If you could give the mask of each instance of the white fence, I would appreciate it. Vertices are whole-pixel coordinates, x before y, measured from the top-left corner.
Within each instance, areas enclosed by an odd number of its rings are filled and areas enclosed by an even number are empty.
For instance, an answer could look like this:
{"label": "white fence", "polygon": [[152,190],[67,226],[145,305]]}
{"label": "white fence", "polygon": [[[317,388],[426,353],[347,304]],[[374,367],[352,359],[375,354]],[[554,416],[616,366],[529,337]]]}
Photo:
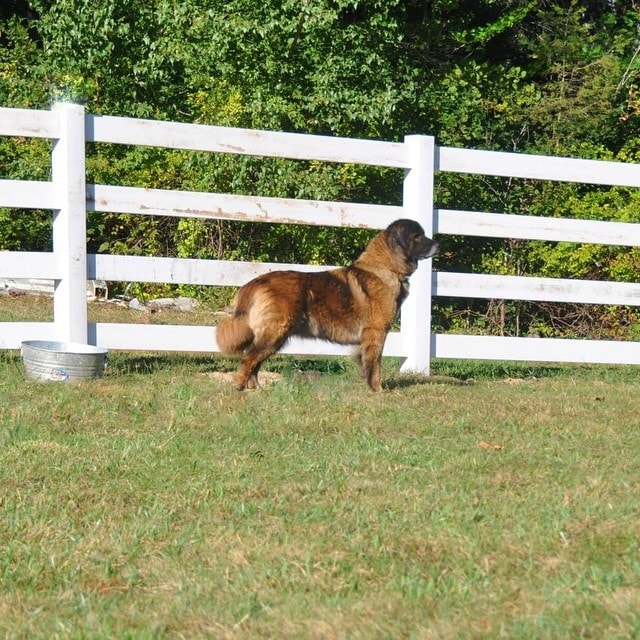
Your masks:
{"label": "white fence", "polygon": [[[87,342],[113,349],[216,352],[215,331],[212,327],[87,323],[86,280],[237,286],[261,273],[291,265],[86,254],[86,210],[104,212],[368,228],[382,229],[400,216],[418,220],[428,233],[640,246],[640,225],[632,224],[433,209],[434,173],[438,171],[640,187],[640,165],[436,147],[431,136],[407,136],[403,143],[349,139],[89,115],[78,105],[61,104],[48,111],[0,108],[0,135],[54,139],[50,182],[0,180],[0,207],[53,210],[53,252],[0,252],[0,277],[55,279],[53,323],[0,322],[0,348],[16,349],[24,339],[37,339]],[[404,169],[403,207],[244,196],[85,184],[85,146],[93,142],[99,142],[373,165]],[[639,284],[437,272],[431,272],[431,260],[423,262],[411,280],[411,293],[402,310],[400,331],[389,334],[384,353],[404,358],[403,369],[428,372],[431,357],[538,361],[640,364],[640,343],[628,342],[431,334],[431,296],[512,299],[621,305],[640,305]],[[283,351],[301,354],[347,354],[350,349],[324,342],[293,339]],[[300,264],[299,269],[318,269]]]}

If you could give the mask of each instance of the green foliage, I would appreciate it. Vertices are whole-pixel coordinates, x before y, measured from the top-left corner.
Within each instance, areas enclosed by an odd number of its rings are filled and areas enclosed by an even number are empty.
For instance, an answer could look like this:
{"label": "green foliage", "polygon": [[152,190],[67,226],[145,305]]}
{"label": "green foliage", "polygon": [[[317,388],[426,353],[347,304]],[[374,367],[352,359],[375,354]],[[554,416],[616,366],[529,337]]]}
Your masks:
{"label": "green foliage", "polygon": [[[605,43],[592,24],[585,20],[585,8],[574,1],[568,10],[557,6],[540,14],[540,20],[544,19],[545,32],[541,33],[531,48],[535,48],[536,67],[544,72],[547,78],[541,92],[541,99],[531,111],[531,124],[539,130],[542,144],[536,145],[540,151],[557,155],[570,154],[585,157],[598,157],[598,149],[615,141],[618,116],[613,106],[621,78],[623,59],[609,51],[610,43]],[[590,155],[589,146],[593,149]]]}
{"label": "green foliage", "polygon": [[0,251],[44,251],[51,250],[51,213],[40,210],[30,211],[0,208]]}
{"label": "green foliage", "polygon": [[[46,251],[51,249],[51,212],[38,210],[28,211],[0,207],[0,250]],[[19,139],[0,137],[0,179],[5,178],[24,180],[47,180],[49,176],[50,166],[51,142],[38,139]]]}
{"label": "green foliage", "polygon": [[[45,108],[58,99],[85,101],[89,112],[257,128],[396,140],[413,131],[434,134],[441,145],[636,161],[640,158],[640,15],[634,2],[497,0],[436,0],[427,4],[409,0],[321,0],[317,2],[234,0],[225,3],[200,0],[142,2],[138,0],[33,0],[29,3],[11,3],[0,10],[0,105]],[[87,162],[90,182],[285,197],[397,204],[401,201],[401,172],[374,168],[92,144]],[[90,213],[87,225],[91,251],[286,262],[347,263],[369,238],[363,231]],[[439,175],[435,189],[438,207],[632,221],[637,197],[633,192],[471,176]],[[638,252],[606,247],[447,237],[441,267],[468,271],[634,280]],[[48,180],[50,146],[42,141],[0,140],[1,177]],[[50,215],[38,212],[28,216],[7,210],[0,212],[0,248],[44,249],[50,245]],[[525,331],[530,327],[551,326],[551,317],[537,310],[525,324],[522,305],[505,303],[498,310],[498,330]],[[450,319],[475,317],[480,324],[493,314],[495,302],[452,305],[442,302]]]}

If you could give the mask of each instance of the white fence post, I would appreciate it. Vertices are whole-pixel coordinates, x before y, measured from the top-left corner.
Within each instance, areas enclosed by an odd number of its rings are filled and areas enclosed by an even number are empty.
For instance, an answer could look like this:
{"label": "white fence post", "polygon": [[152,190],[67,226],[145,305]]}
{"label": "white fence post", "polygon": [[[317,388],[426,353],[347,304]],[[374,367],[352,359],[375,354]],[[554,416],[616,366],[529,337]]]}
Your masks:
{"label": "white fence post", "polygon": [[[410,293],[401,310],[401,330],[406,351],[408,355],[401,367],[401,371],[417,371],[428,375],[430,371],[431,347],[431,304],[432,294],[431,259],[421,261],[417,270],[411,278]],[[403,187],[404,216],[420,222],[427,236],[433,236],[433,217],[434,213],[433,200],[435,160],[435,142],[432,136],[411,135],[404,138],[410,165],[405,175]]]}
{"label": "white fence post", "polygon": [[60,137],[55,141],[52,154],[52,178],[59,208],[54,211],[53,230],[53,249],[58,266],[59,278],[55,281],[54,304],[54,319],[58,340],[86,343],[88,334],[86,292],[87,269],[86,262],[86,189],[85,166],[85,125],[84,108],[79,105],[61,103],[55,105],[54,110],[60,118]]}

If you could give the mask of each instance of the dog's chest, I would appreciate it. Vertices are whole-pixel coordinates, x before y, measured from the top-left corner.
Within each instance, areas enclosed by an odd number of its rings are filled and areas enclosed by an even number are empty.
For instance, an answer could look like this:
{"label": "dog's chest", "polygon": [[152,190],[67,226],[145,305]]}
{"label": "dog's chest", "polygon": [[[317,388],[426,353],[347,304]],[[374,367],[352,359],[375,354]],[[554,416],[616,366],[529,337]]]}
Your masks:
{"label": "dog's chest", "polygon": [[410,287],[409,280],[409,276],[403,278],[400,282],[400,287],[397,299],[397,304],[399,308],[408,295]]}

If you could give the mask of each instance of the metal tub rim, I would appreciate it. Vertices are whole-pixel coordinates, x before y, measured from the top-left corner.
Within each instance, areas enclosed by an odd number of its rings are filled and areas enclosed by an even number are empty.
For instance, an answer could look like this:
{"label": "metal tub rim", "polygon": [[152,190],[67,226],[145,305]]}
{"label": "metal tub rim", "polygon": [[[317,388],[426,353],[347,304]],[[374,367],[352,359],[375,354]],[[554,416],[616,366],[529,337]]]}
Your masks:
{"label": "metal tub rim", "polygon": [[96,378],[101,376],[104,372],[108,349],[82,343],[38,340],[28,340],[21,343],[21,354],[27,377],[37,380],[72,382]]}

